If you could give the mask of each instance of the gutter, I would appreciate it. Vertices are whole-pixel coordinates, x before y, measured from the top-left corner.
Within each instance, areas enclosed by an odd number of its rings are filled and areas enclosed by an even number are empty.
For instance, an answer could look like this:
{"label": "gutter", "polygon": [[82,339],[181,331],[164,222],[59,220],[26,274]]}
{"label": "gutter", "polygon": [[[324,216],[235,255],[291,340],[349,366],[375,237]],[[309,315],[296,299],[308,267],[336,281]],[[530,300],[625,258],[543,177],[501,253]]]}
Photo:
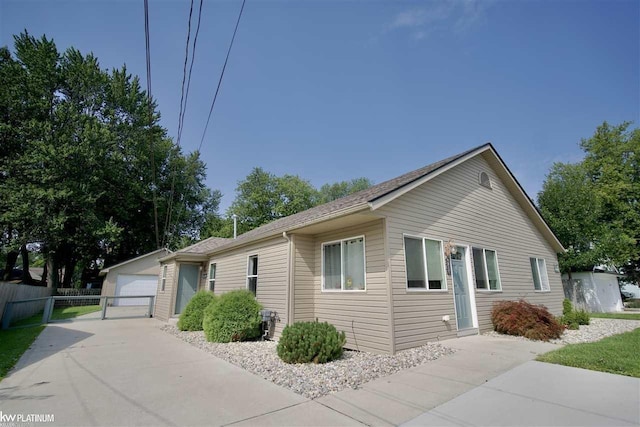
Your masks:
{"label": "gutter", "polygon": [[299,229],[331,220],[340,217],[370,209],[367,202],[362,202],[357,205],[325,215],[319,218],[293,226],[289,228],[283,228],[275,229],[264,235],[254,238],[242,239],[242,235],[228,243],[224,245],[220,246],[205,254],[208,257],[220,252],[224,252],[230,249],[256,243],[274,238],[283,233],[289,233]]}

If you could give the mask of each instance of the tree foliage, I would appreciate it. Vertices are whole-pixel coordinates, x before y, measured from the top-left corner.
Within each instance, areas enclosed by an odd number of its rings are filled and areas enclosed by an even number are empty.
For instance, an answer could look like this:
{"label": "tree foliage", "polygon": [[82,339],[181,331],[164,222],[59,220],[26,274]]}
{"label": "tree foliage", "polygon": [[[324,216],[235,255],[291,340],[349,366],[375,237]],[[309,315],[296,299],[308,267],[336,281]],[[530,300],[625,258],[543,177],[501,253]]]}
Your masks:
{"label": "tree foliage", "polygon": [[369,188],[374,184],[367,178],[362,177],[347,181],[343,181],[332,184],[324,184],[319,190],[319,203],[325,203],[344,197],[348,195]]}
{"label": "tree foliage", "polygon": [[233,237],[233,225],[232,216],[237,215],[237,233],[241,234],[273,221],[308,209],[318,205],[323,204],[369,187],[373,184],[366,178],[361,178],[324,185],[318,190],[308,181],[296,175],[289,175],[277,176],[256,166],[246,178],[238,183],[235,199],[228,210],[226,218],[215,215],[208,216],[201,232],[201,237],[217,236],[222,237]]}
{"label": "tree foliage", "polygon": [[630,122],[614,126],[604,122],[590,138],[583,139],[580,144],[585,153],[584,160],[576,164],[554,164],[538,196],[538,203],[545,218],[567,250],[566,254],[560,254],[559,260],[563,272],[589,270],[597,265],[605,264],[619,267],[636,283],[640,278],[640,157],[640,129],[629,130]]}
{"label": "tree foliage", "polygon": [[[160,232],[167,224],[166,244],[171,247],[186,237],[196,239],[209,211],[217,209],[221,195],[204,186],[205,168],[197,153],[184,155],[159,124],[159,113],[152,99],[150,109],[146,92],[142,90],[139,79],[128,73],[126,68],[103,70],[94,54],[84,55],[73,47],[60,54],[53,41],[43,36],[38,39],[25,32],[14,37],[14,58],[7,47],[0,49],[0,77],[3,83],[0,99],[0,198],[5,209],[0,212],[0,228],[3,250],[12,253],[30,243],[37,243],[48,263],[52,282],[65,267],[63,285],[69,286],[75,269],[95,268],[99,258],[109,265],[155,249],[156,245],[154,219],[153,190],[157,192]],[[172,192],[174,196],[171,222],[166,221]]]}

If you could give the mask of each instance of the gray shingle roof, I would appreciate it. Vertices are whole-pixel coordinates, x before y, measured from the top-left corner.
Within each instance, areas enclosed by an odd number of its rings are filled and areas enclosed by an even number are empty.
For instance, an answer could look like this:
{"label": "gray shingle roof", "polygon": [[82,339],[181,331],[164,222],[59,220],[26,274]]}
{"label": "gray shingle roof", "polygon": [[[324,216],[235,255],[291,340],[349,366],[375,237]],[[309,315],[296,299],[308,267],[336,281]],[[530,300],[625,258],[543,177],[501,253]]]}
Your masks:
{"label": "gray shingle roof", "polygon": [[[361,191],[283,218],[273,221],[241,235],[234,239],[223,239],[227,241],[211,247],[210,252],[223,249],[227,246],[234,246],[274,235],[300,227],[306,224],[320,220],[324,217],[347,209],[356,208],[361,204],[364,208],[368,202],[372,202],[417,180],[458,159],[472,152],[491,144],[485,144],[466,151],[381,183]],[[207,239],[191,247],[183,249],[181,252],[204,243],[211,239]]]}
{"label": "gray shingle roof", "polygon": [[206,254],[223,245],[235,239],[222,238],[218,237],[211,237],[177,251],[177,253],[187,253],[202,254]]}

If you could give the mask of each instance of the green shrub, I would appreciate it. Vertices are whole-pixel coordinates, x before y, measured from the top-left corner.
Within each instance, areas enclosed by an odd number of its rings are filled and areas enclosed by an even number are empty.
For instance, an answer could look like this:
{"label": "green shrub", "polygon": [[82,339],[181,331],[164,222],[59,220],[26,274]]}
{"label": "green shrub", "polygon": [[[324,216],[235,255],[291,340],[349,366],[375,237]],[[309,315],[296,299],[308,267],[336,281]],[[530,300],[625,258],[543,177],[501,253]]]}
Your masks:
{"label": "green shrub", "polygon": [[544,306],[531,304],[523,300],[518,301],[500,301],[494,304],[491,315],[491,318],[494,326],[494,330],[500,333],[511,335],[523,336],[529,339],[547,341],[551,339],[559,338],[562,334],[564,328],[548,310]]}
{"label": "green shrub", "polygon": [[211,342],[221,342],[242,341],[252,339],[261,335],[261,318],[259,313],[262,307],[257,301],[252,293],[247,290],[236,290],[224,294],[217,298],[205,310],[203,325],[205,335],[207,340]]}
{"label": "green shrub", "polygon": [[559,322],[566,326],[569,329],[575,330],[579,329],[579,325],[590,325],[590,316],[586,311],[582,310],[574,310],[572,303],[569,299],[565,298],[563,301],[563,316],[559,317]]}
{"label": "green shrub", "polygon": [[343,347],[346,341],[346,337],[344,332],[338,332],[334,326],[326,322],[321,323],[317,322],[297,322],[284,328],[277,347],[277,354],[285,363],[325,363],[340,358],[343,353]]}
{"label": "green shrub", "polygon": [[590,323],[590,317],[589,313],[583,310],[577,310],[579,311],[574,311],[573,315],[579,325],[589,325]]}
{"label": "green shrub", "polygon": [[178,329],[182,331],[199,331],[203,330],[203,324],[204,312],[207,306],[209,306],[216,298],[212,292],[208,291],[200,291],[193,296],[181,314],[177,324]]}
{"label": "green shrub", "polygon": [[566,297],[563,301],[563,316],[565,316],[571,314],[573,311],[573,306],[571,300],[570,300],[567,298]]}

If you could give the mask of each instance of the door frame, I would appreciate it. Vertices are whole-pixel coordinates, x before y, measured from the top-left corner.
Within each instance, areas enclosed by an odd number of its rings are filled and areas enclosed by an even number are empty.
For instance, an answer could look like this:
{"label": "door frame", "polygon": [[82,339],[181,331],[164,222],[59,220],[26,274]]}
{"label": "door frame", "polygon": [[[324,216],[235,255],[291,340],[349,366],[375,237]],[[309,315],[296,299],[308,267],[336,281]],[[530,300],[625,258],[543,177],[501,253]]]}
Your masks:
{"label": "door frame", "polygon": [[174,283],[171,301],[171,310],[170,308],[171,316],[169,317],[175,317],[179,315],[176,312],[176,306],[177,298],[179,287],[180,270],[182,267],[182,265],[192,265],[198,267],[198,280],[196,288],[196,294],[200,289],[202,268],[202,264],[195,262],[176,262],[176,266],[174,274]]}
{"label": "door frame", "polygon": [[465,243],[455,243],[455,247],[463,247],[465,250],[465,264],[467,276],[467,289],[469,297],[470,309],[471,309],[472,325],[470,328],[462,329],[458,329],[458,322],[457,307],[455,297],[455,286],[453,282],[454,279],[453,274],[453,268],[450,255],[447,260],[449,264],[449,269],[451,273],[451,285],[454,309],[456,317],[456,331],[462,331],[475,328],[479,328],[478,323],[477,308],[476,304],[475,291],[473,284],[473,280],[471,262],[471,246]]}

